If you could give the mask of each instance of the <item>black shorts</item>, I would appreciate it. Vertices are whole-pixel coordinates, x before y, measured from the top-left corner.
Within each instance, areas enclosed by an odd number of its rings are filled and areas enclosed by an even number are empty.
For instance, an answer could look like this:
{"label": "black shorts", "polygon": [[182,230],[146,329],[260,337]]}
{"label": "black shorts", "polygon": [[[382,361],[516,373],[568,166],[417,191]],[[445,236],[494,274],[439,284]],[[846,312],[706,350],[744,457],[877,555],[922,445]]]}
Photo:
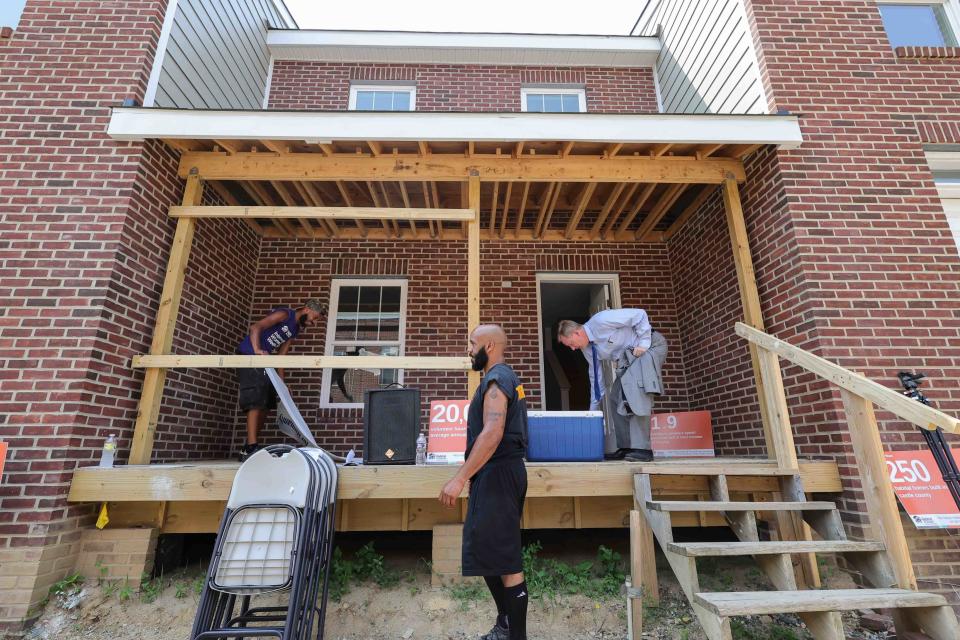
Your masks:
{"label": "black shorts", "polygon": [[237,372],[239,387],[239,402],[241,410],[246,412],[252,409],[274,409],[278,403],[275,388],[263,368],[239,368]]}
{"label": "black shorts", "polygon": [[521,521],[527,486],[527,476],[523,459],[517,458],[486,464],[471,480],[467,514],[463,531],[462,558],[462,572],[464,576],[500,576],[520,573],[522,569],[521,540]]}

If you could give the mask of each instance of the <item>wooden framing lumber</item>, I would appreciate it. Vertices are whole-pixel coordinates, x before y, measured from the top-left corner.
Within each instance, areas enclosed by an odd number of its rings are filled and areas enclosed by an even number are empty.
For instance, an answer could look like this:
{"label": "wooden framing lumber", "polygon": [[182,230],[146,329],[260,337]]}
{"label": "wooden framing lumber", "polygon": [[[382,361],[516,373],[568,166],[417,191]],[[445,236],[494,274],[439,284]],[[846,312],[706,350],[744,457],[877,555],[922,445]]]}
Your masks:
{"label": "wooden framing lumber", "polygon": [[675,185],[670,188],[647,215],[638,228],[635,235],[638,239],[643,237],[653,230],[683,193],[686,187],[685,185]]}
{"label": "wooden framing lumber", "polygon": [[528,199],[531,182],[524,182],[520,205],[518,209],[517,217],[514,230],[514,235],[518,237],[520,234]]}
{"label": "wooden framing lumber", "polygon": [[514,182],[508,182],[506,185],[506,190],[504,200],[504,204],[501,216],[501,221],[499,227],[498,237],[503,238],[504,237],[508,219],[513,186]]}
{"label": "wooden framing lumber", "polygon": [[151,355],[133,356],[132,367],[137,368],[258,368],[268,367],[288,369],[363,368],[371,368],[433,370],[470,370],[470,359],[465,357],[421,356],[344,356],[274,355],[258,356],[236,355]]}
{"label": "wooden framing lumber", "polygon": [[[474,218],[468,223],[468,270],[467,293],[467,332],[471,331],[480,324],[480,181],[479,175],[471,175],[468,180],[468,206],[472,210]],[[472,397],[480,382],[480,373],[471,369],[468,375],[468,399]]]}
{"label": "wooden framing lumber", "polygon": [[240,180],[352,180],[463,181],[474,172],[483,181],[643,182],[648,183],[722,183],[729,175],[739,181],[746,180],[742,162],[732,158],[716,158],[621,156],[603,158],[582,155],[563,158],[555,156],[523,156],[515,158],[509,155],[478,157],[433,154],[428,157],[394,157],[387,155],[378,157],[336,156],[330,157],[309,153],[294,153],[281,155],[244,153],[229,155],[206,152],[187,152],[181,156],[179,171],[182,178],[194,169],[205,179]]}
{"label": "wooden framing lumber", "polygon": [[[618,229],[618,233],[625,233],[629,226],[638,214],[640,210],[658,185],[654,183],[646,186],[634,204],[629,213],[622,221]],[[605,233],[609,233],[612,228],[616,220],[612,218]]]}
{"label": "wooden framing lumber", "polygon": [[[186,267],[189,259],[196,223],[195,219],[186,218],[178,220],[165,275],[150,352],[155,355],[167,354],[171,349],[179,308]],[[130,455],[130,464],[145,464],[150,462],[163,391],[166,371],[162,368],[150,368],[145,375],[135,423]],[[187,180],[182,200],[184,205],[197,205],[202,201],[203,181],[196,175],[190,175]]]}
{"label": "wooden framing lumber", "polygon": [[618,202],[620,197],[627,185],[626,183],[618,183],[614,188],[608,197],[590,231],[591,235],[595,236],[599,236],[599,231],[608,217],[613,208]]}
{"label": "wooden framing lumber", "polygon": [[596,188],[597,183],[588,183],[583,188],[581,192],[575,209],[566,227],[564,234],[566,239],[570,239],[577,228],[582,217]]}
{"label": "wooden framing lumber", "polygon": [[714,188],[708,185],[703,187],[701,191],[677,217],[668,228],[664,234],[663,239],[666,241],[673,237],[700,208],[714,192]]}
{"label": "wooden framing lumber", "polygon": [[804,350],[738,322],[735,329],[737,334],[765,350],[769,351],[786,360],[816,374],[841,388],[864,398],[875,404],[920,427],[930,429],[940,428],[949,433],[960,433],[960,420],[943,412],[910,399],[867,378]]}
{"label": "wooden framing lumber", "polygon": [[257,206],[253,207],[241,206],[172,206],[169,211],[170,218],[184,218],[293,219],[396,220],[440,220],[461,221],[473,219],[471,209],[400,208],[297,206]]}

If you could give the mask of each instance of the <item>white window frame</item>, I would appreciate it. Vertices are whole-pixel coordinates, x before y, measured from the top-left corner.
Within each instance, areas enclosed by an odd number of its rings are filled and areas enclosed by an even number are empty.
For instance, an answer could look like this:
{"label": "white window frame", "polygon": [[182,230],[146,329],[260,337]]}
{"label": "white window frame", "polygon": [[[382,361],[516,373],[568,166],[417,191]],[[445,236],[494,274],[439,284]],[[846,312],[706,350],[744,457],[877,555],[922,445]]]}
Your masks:
{"label": "white window frame", "polygon": [[360,82],[352,82],[350,88],[348,110],[352,111],[356,111],[357,95],[358,91],[375,91],[408,92],[410,95],[410,106],[409,111],[416,111],[416,85],[410,83],[376,84],[367,84]]}
{"label": "white window frame", "polygon": [[[585,92],[585,88],[581,86],[577,87],[550,85],[531,85],[521,87],[521,112],[527,112],[527,98],[528,94],[538,94],[545,93],[567,95],[577,95],[579,99],[579,113],[587,113],[587,108]],[[548,114],[553,112],[544,112]]]}
{"label": "white window frame", "polygon": [[876,0],[877,5],[915,5],[930,6],[939,5],[943,7],[949,25],[952,31],[953,39],[960,44],[960,0]]}
{"label": "white window frame", "polygon": [[[405,353],[405,325],[407,313],[407,301],[408,279],[399,277],[374,278],[354,277],[333,277],[330,284],[329,315],[327,321],[327,334],[325,339],[324,350],[324,355],[333,355],[335,344],[336,312],[338,308],[340,288],[346,286],[400,286],[401,291],[400,306],[399,339],[399,357],[403,357]],[[332,379],[332,369],[324,369],[322,378],[320,404],[320,408],[348,409],[363,408],[363,402],[345,403],[338,403],[328,401]],[[396,341],[372,341],[366,340],[361,342],[367,345],[393,345]],[[398,383],[403,384],[404,370],[398,367]]]}
{"label": "white window frame", "polygon": [[[939,182],[935,180],[934,184],[937,189],[945,215],[953,233],[954,220],[960,220],[960,183],[952,182]],[[960,152],[950,152],[928,151],[926,155],[929,168],[933,172],[941,171],[946,172],[960,171]],[[960,252],[960,238],[954,236],[957,246],[958,252]]]}

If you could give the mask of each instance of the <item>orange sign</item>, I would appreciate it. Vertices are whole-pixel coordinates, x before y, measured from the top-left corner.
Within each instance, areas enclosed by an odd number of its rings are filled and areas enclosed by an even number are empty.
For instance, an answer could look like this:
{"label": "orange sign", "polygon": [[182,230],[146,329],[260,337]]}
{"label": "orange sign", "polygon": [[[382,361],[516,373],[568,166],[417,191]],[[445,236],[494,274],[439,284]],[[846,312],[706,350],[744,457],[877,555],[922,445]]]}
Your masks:
{"label": "orange sign", "polygon": [[466,400],[431,401],[427,451],[427,464],[463,464],[466,446],[467,434],[467,419],[470,401]]}
{"label": "orange sign", "polygon": [[681,457],[711,457],[715,455],[712,435],[711,416],[710,411],[697,411],[660,414],[651,415],[651,439],[654,456],[658,458]]}
{"label": "orange sign", "polygon": [[8,446],[7,443],[0,441],[0,480],[2,480],[2,477],[7,450]]}
{"label": "orange sign", "polygon": [[[928,449],[918,451],[898,451],[885,453],[885,460],[893,488],[901,503],[918,529],[960,527],[960,513],[943,480],[932,454]],[[955,458],[960,457],[960,449],[951,449]]]}

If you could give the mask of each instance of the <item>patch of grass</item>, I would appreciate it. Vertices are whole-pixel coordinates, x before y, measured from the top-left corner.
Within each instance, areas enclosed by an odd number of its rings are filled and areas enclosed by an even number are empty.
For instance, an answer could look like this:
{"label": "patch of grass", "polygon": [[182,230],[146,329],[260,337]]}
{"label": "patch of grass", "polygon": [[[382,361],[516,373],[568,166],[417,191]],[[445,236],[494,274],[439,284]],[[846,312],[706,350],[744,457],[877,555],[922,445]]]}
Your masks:
{"label": "patch of grass", "polygon": [[[359,549],[353,558],[347,558],[338,547],[334,549],[331,570],[329,592],[334,601],[339,601],[350,589],[352,583],[373,582],[384,589],[400,584],[403,574],[387,565],[383,556],[375,550],[374,545],[370,542]],[[412,574],[407,574],[407,582],[411,583],[414,579]]]}
{"label": "patch of grass", "polygon": [[79,573],[74,573],[63,578],[52,585],[49,590],[49,594],[55,596],[64,595],[74,590],[82,584],[85,578]]}
{"label": "patch of grass", "polygon": [[560,595],[580,594],[593,598],[603,598],[617,596],[624,582],[626,574],[624,561],[620,555],[607,547],[599,546],[596,561],[586,561],[574,565],[553,559],[539,557],[542,546],[538,541],[523,548],[523,571],[531,597],[541,597],[555,598]]}
{"label": "patch of grass", "polygon": [[468,608],[469,603],[479,601],[488,597],[488,591],[484,583],[471,582],[471,583],[458,584],[452,585],[446,588],[451,598],[457,602],[461,611]]}
{"label": "patch of grass", "polygon": [[175,590],[174,594],[175,598],[179,599],[183,599],[187,595],[188,585],[179,582],[174,585]]}
{"label": "patch of grass", "polygon": [[125,602],[131,599],[134,594],[134,588],[130,585],[128,580],[124,580],[123,584],[119,588],[118,593],[118,597],[121,602]]}
{"label": "patch of grass", "polygon": [[198,596],[202,594],[206,580],[206,574],[195,577],[192,583],[192,587],[194,594]]}
{"label": "patch of grass", "polygon": [[148,603],[153,603],[162,594],[163,588],[163,581],[162,576],[152,579],[150,579],[148,574],[144,573],[141,577],[140,594],[141,601]]}

